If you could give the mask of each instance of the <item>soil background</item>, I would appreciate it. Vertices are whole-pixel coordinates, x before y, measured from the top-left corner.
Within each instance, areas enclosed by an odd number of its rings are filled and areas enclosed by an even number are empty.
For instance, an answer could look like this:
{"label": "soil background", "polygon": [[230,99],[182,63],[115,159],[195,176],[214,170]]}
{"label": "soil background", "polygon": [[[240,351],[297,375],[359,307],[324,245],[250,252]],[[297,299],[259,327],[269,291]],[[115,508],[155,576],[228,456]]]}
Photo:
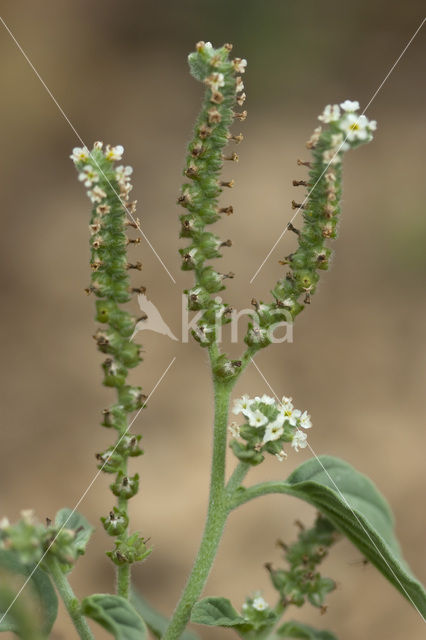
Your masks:
{"label": "soil background", "polygon": [[[228,1],[34,1],[1,2],[3,18],[83,140],[90,145],[96,140],[125,145],[125,161],[134,167],[134,192],[144,232],[176,280],[175,286],[146,242],[131,250],[145,265],[133,282],[147,286],[147,293],[177,336],[181,330],[181,291],[192,284],[192,275],[180,271],[176,197],[180,187],[185,150],[200,103],[202,87],[189,76],[185,57],[199,39],[233,43],[235,56],[246,57],[247,121],[233,127],[246,137],[238,149],[241,162],[226,167],[225,175],[234,178],[237,186],[222,199],[236,210],[216,227],[220,236],[233,241],[218,269],[237,273],[225,296],[236,308],[248,308],[252,296],[262,300],[284,269],[277,262],[295,247],[295,236],[286,233],[252,284],[248,282],[292,216],[290,201],[301,196],[290,181],[306,177],[296,158],[308,159],[305,145],[325,104],[349,98],[366,105],[419,25],[424,13],[421,2],[340,2]],[[296,406],[309,409],[315,427],[308,433],[315,453],[340,456],[373,479],[391,504],[405,557],[420,578],[426,578],[424,487],[426,345],[424,338],[425,297],[426,185],[424,176],[426,91],[424,82],[425,26],[419,33],[366,112],[379,123],[375,142],[348,155],[345,162],[343,216],[331,271],[324,274],[311,306],[296,319],[293,343],[273,346],[257,355],[257,364],[278,395],[292,395]],[[94,346],[94,298],[87,297],[89,204],[68,155],[79,141],[4,27],[0,26],[1,83],[0,118],[0,156],[2,329],[0,487],[1,513],[15,520],[22,508],[33,507],[40,518],[51,516],[62,506],[74,506],[96,472],[94,453],[111,443],[112,434],[98,426],[101,409],[109,404],[113,393],[101,386],[100,356]],[[201,536],[207,498],[212,416],[211,389],[206,353],[195,343],[182,344],[150,332],[141,335],[145,360],[132,376],[149,393],[173,357],[177,359],[133,429],[142,434],[145,455],[131,464],[142,476],[141,491],[131,503],[132,526],[151,538],[155,552],[133,572],[136,585],[155,606],[170,614],[184,583]],[[323,567],[339,584],[323,617],[311,607],[291,614],[321,628],[329,628],[342,640],[420,640],[425,630],[420,616],[348,542],[341,541]],[[274,598],[263,562],[280,563],[277,537],[290,542],[296,534],[295,518],[311,523],[315,511],[291,498],[269,497],[241,508],[231,519],[204,594],[228,596],[239,607],[247,594],[260,589],[269,602]],[[113,589],[113,570],[103,552],[112,544],[99,524],[86,553],[71,575],[78,596]],[[94,525],[111,508],[110,477],[101,476],[79,508]],[[310,455],[307,449],[281,464],[272,459],[253,471],[251,480],[283,478]],[[261,394],[269,390],[255,368],[250,367],[235,392]],[[61,611],[52,639],[71,640],[77,636]],[[206,640],[232,637],[231,631],[199,629]],[[97,638],[110,637],[97,628]]]}

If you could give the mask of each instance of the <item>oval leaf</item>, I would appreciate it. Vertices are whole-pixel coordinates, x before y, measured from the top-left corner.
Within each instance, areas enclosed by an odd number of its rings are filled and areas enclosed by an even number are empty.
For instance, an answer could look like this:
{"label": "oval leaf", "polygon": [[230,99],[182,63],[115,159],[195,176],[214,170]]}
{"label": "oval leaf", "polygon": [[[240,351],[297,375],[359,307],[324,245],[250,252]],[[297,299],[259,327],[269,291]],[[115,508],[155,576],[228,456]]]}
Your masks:
{"label": "oval leaf", "polygon": [[240,616],[228,599],[221,597],[208,597],[201,600],[194,605],[191,615],[191,622],[210,626],[233,627],[246,624],[245,619]]}
{"label": "oval leaf", "polygon": [[426,613],[426,594],[422,585],[415,577],[402,557],[399,545],[394,533],[392,513],[387,503],[375,486],[368,478],[340,459],[329,456],[319,456],[302,464],[287,479],[285,492],[298,497],[313,505],[326,516],[399,591],[424,617]]}
{"label": "oval leaf", "polygon": [[[37,568],[31,576],[34,566],[23,565],[13,552],[0,550],[0,567],[11,573],[23,576],[25,578],[31,577],[29,583],[32,587],[33,593],[36,597],[36,605],[40,613],[40,618],[42,622],[42,630],[44,634],[49,635],[57,616],[58,606],[58,600],[50,579],[48,575],[41,568]],[[16,627],[17,623],[12,616],[6,615],[0,624],[0,631],[17,631]],[[3,618],[4,612],[0,610],[0,619]]]}
{"label": "oval leaf", "polygon": [[86,616],[94,620],[113,635],[116,640],[148,640],[148,630],[143,620],[132,605],[124,598],[120,596],[107,594],[95,594],[85,598],[82,602],[82,613]]}
{"label": "oval leaf", "polygon": [[[137,611],[144,620],[146,624],[156,638],[160,639],[164,634],[170,622],[168,618],[157,611],[138,593],[133,590],[131,596],[131,602]],[[186,629],[181,636],[181,640],[200,640],[196,634]]]}
{"label": "oval leaf", "polygon": [[309,626],[299,622],[293,621],[289,621],[282,625],[276,632],[276,636],[280,638],[294,638],[306,640],[337,640],[335,635],[327,631],[319,631]]}

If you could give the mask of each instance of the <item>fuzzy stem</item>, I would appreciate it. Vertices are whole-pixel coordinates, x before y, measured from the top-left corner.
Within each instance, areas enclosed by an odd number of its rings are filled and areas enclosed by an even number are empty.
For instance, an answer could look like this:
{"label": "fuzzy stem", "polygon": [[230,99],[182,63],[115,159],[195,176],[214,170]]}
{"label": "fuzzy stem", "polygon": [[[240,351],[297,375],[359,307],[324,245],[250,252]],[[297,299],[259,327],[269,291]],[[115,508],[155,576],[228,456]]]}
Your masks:
{"label": "fuzzy stem", "polygon": [[[177,640],[183,632],[190,618],[192,607],[201,595],[217,552],[229,511],[225,485],[226,436],[230,393],[233,385],[214,379],[215,408],[213,452],[212,459],[209,504],[205,528],[197,557],[185,588],[169,625],[162,640]],[[211,358],[214,358],[213,349],[210,349]]]}
{"label": "fuzzy stem", "polygon": [[238,488],[243,480],[250,469],[250,464],[240,461],[234,470],[226,486],[227,492],[231,499],[233,495]]}
{"label": "fuzzy stem", "polygon": [[130,594],[131,572],[131,568],[130,564],[126,564],[117,568],[117,594],[125,598],[125,599],[129,599]]}
{"label": "fuzzy stem", "polygon": [[79,600],[76,597],[66,576],[63,572],[56,558],[48,555],[45,560],[50,574],[54,582],[58,592],[70,616],[79,636],[83,640],[94,640],[94,636],[91,631],[84,617],[81,613]]}
{"label": "fuzzy stem", "polygon": [[[131,577],[131,568],[130,564],[126,564],[117,567],[117,595],[121,596],[128,600],[130,599]],[[128,518],[128,500],[123,497],[117,497],[117,505],[120,511]],[[122,534],[117,537],[117,540],[126,540],[129,532],[129,527],[127,527]],[[127,477],[128,467],[128,460],[124,459],[122,462],[122,468],[123,472]]]}

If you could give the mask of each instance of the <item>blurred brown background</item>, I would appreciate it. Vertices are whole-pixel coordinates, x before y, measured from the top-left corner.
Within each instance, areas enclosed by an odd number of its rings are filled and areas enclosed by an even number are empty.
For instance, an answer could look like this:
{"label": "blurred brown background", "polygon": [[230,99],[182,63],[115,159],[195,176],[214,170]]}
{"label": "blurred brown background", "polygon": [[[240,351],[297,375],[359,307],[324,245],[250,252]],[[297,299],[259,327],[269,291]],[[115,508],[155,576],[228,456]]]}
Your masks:
{"label": "blurred brown background", "polygon": [[[248,282],[291,216],[290,201],[296,194],[290,179],[305,177],[295,158],[308,156],[304,146],[325,103],[351,98],[365,106],[423,18],[422,2],[340,2],[228,1],[140,1],[2,2],[2,16],[87,145],[98,139],[125,146],[125,160],[134,166],[134,190],[143,229],[177,281],[175,287],[144,241],[131,255],[145,263],[141,281],[175,333],[180,334],[180,291],[193,280],[180,270],[176,200],[186,145],[201,98],[201,88],[188,74],[186,56],[199,39],[234,43],[234,54],[249,59],[246,77],[248,120],[234,129],[245,134],[238,165],[226,168],[237,184],[223,204],[233,203],[236,214],[217,225],[220,236],[234,240],[219,268],[236,272],[226,298],[239,308],[246,307],[253,296],[262,298],[282,271],[278,262],[296,243],[287,233],[253,284]],[[263,351],[256,361],[278,395],[292,395],[297,406],[309,408],[315,424],[309,438],[314,451],[343,457],[375,481],[392,506],[405,556],[420,578],[426,579],[424,555],[424,393],[426,354],[423,330],[426,305],[424,294],[426,223],[424,165],[426,93],[424,84],[425,28],[418,35],[366,113],[379,122],[375,142],[349,155],[345,164],[344,214],[332,270],[324,275],[312,305],[297,319],[294,342]],[[101,387],[100,357],[93,343],[93,301],[82,292],[88,281],[88,203],[68,156],[78,140],[3,27],[0,40],[2,97],[0,103],[1,152],[2,368],[1,513],[15,519],[21,508],[34,507],[41,519],[65,505],[73,506],[95,474],[94,452],[111,443],[111,433],[99,427],[99,411],[111,401],[111,392]],[[146,455],[131,465],[142,474],[142,491],[131,503],[133,526],[151,538],[155,549],[148,561],[134,570],[135,583],[154,604],[170,614],[187,575],[201,535],[207,498],[212,411],[206,353],[195,344],[178,344],[159,334],[141,334],[146,359],[133,378],[149,392],[174,356],[176,361],[134,427],[143,435]],[[371,566],[362,566],[359,551],[343,540],[323,568],[340,583],[323,618],[310,606],[292,616],[335,631],[340,639],[420,639],[424,630],[420,616]],[[274,597],[262,563],[280,561],[275,539],[293,540],[296,516],[310,523],[314,510],[289,498],[269,497],[240,509],[231,519],[205,593],[229,596],[238,607],[248,592],[260,589],[272,603]],[[113,571],[103,552],[111,543],[99,525],[86,555],[71,577],[79,596],[112,589]],[[110,508],[109,478],[100,476],[79,509],[94,523]],[[280,464],[272,459],[253,472],[251,480],[284,477],[311,454],[306,450]],[[263,393],[269,390],[252,366],[235,392]],[[76,635],[62,612],[53,638],[71,640]],[[206,639],[232,638],[232,632],[199,629]]]}

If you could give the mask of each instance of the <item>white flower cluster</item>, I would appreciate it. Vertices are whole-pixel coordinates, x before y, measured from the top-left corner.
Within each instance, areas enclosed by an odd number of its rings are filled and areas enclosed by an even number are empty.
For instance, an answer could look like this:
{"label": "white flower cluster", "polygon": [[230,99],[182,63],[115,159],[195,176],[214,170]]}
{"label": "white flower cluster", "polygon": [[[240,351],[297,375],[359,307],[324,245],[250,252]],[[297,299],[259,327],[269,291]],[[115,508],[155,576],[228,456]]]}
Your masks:
{"label": "white flower cluster", "polygon": [[[79,171],[78,179],[88,188],[87,195],[93,203],[100,204],[107,198],[107,193],[97,184],[101,180],[110,186],[111,163],[121,160],[123,156],[124,150],[122,145],[111,146],[107,144],[104,151],[102,142],[95,142],[91,152],[85,147],[80,148],[78,147],[74,148],[70,157],[73,161]],[[133,172],[132,166],[119,166],[114,169],[113,176],[119,185],[120,197],[127,200],[132,187],[130,181],[130,177]]]}
{"label": "white flower cluster", "polygon": [[342,158],[341,153],[364,142],[369,142],[372,138],[372,132],[377,129],[377,122],[374,120],[369,120],[365,115],[356,113],[359,108],[359,101],[346,100],[339,105],[335,104],[326,106],[323,112],[318,119],[325,124],[329,124],[332,132],[331,139],[331,145],[323,154],[323,162],[328,165],[335,165],[340,163]]}
{"label": "white flower cluster", "polygon": [[[293,406],[292,399],[284,396],[280,402],[266,395],[260,397],[250,398],[246,394],[234,401],[233,413],[237,415],[241,413],[245,417],[249,427],[253,427],[257,430],[262,429],[260,442],[256,445],[258,449],[271,442],[277,441],[284,437],[286,441],[291,441],[291,446],[297,451],[307,446],[307,435],[302,429],[308,429],[312,427],[311,419],[307,412],[303,412]],[[241,430],[234,423],[230,428],[232,435],[237,436],[241,434]],[[287,454],[281,449],[276,455],[279,460],[283,460]]]}

